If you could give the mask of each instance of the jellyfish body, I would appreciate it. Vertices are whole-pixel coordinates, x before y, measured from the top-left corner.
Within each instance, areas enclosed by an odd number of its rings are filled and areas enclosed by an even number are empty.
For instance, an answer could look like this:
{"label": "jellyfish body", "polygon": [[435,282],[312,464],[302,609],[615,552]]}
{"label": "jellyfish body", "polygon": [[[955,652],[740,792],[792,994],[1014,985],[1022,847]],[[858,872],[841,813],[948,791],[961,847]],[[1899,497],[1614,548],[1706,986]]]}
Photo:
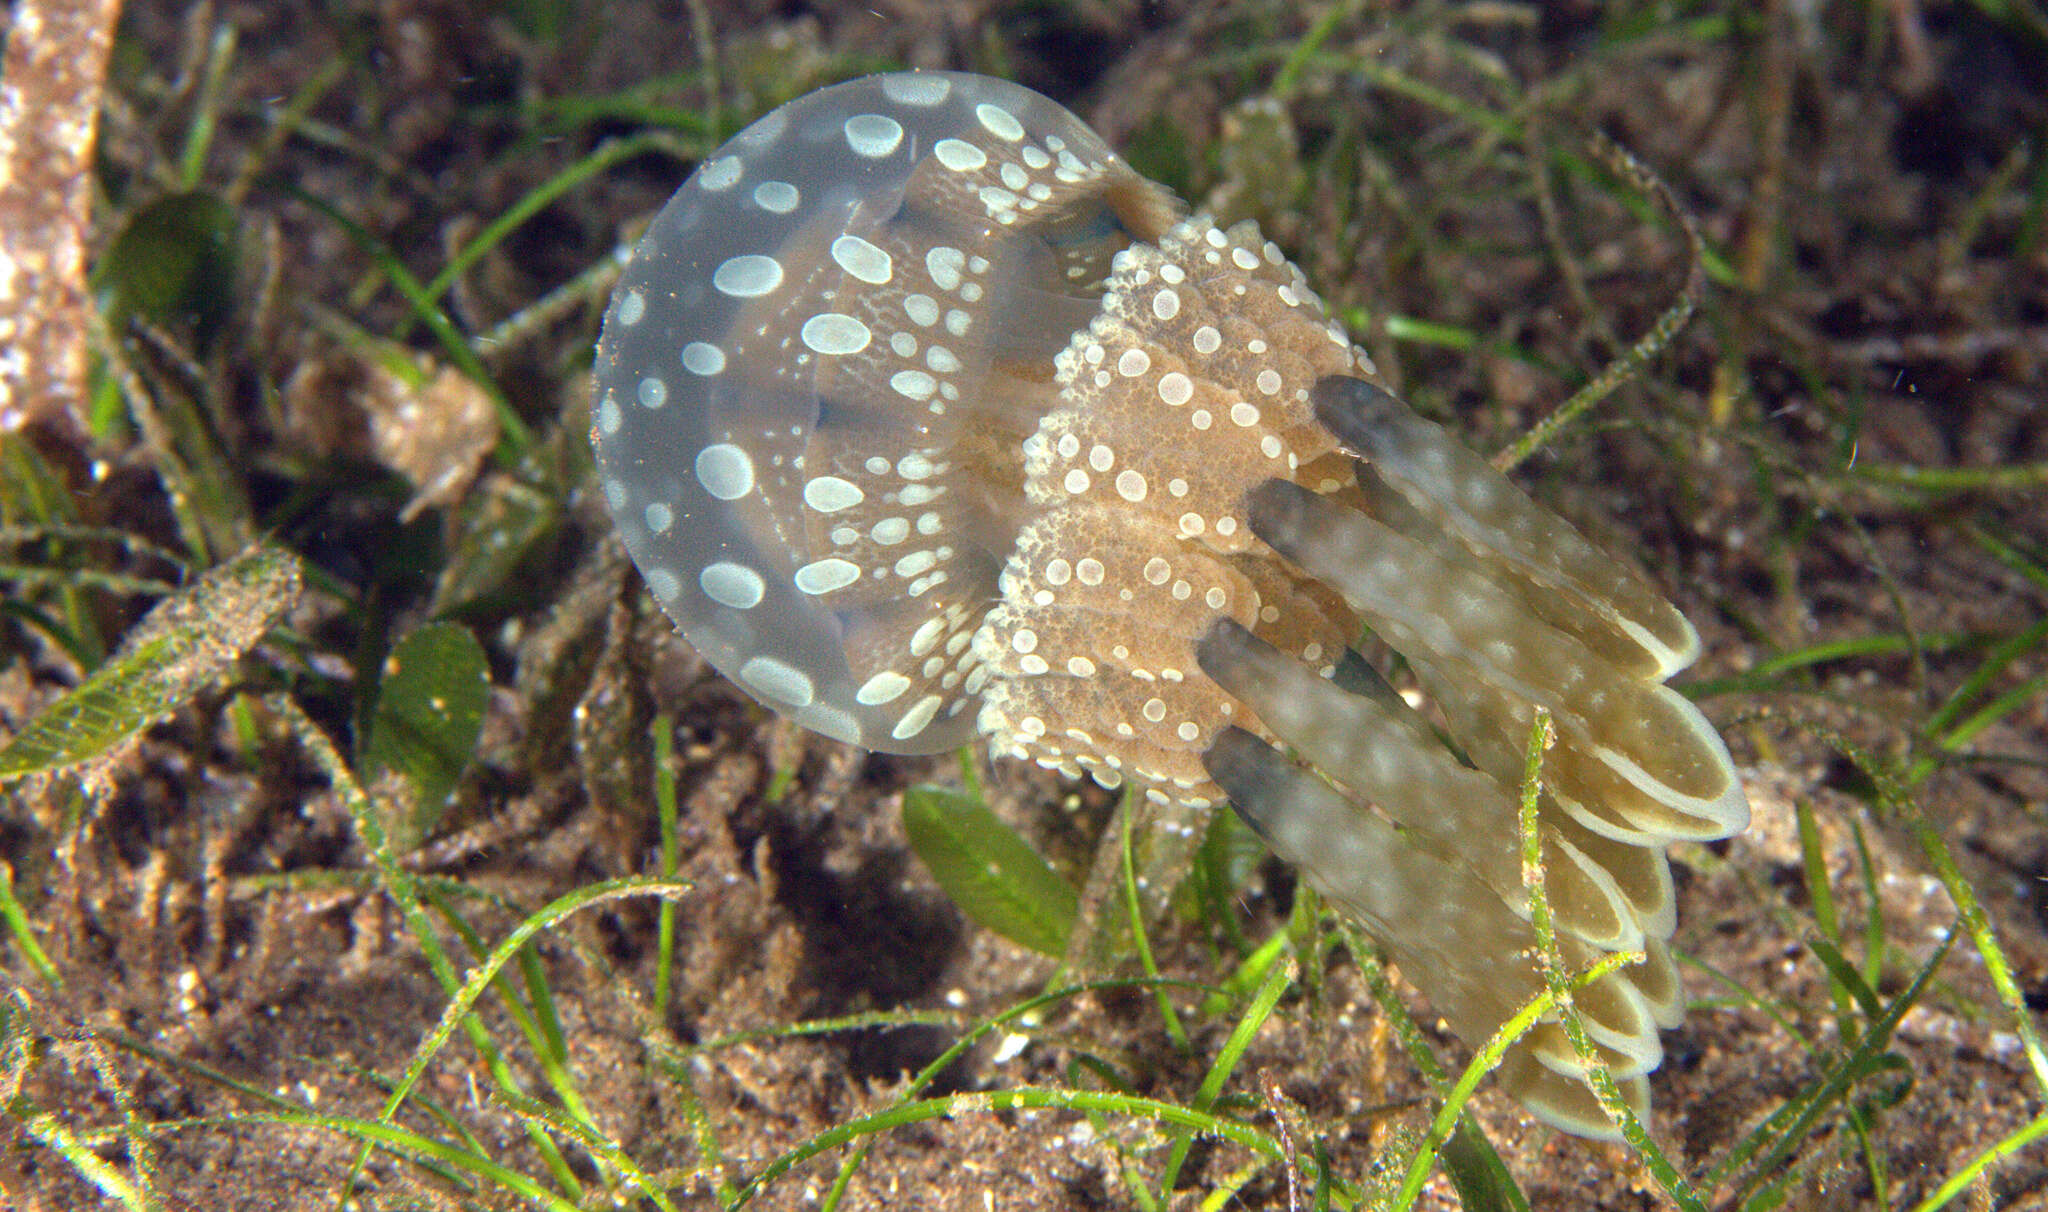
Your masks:
{"label": "jellyfish body", "polygon": [[[652,224],[624,270],[599,343],[593,435],[606,502],[650,589],[700,652],[765,704],[833,738],[889,752],[929,753],[984,736],[994,750],[1136,790],[1164,812],[1198,813],[1228,798],[1279,852],[1383,939],[1462,1036],[1480,1039],[1538,989],[1513,824],[1522,743],[1539,706],[1559,727],[1540,815],[1551,890],[1569,959],[1637,948],[1650,956],[1580,994],[1601,1058],[1638,1102],[1680,998],[1665,943],[1674,925],[1665,844],[1739,830],[1748,811],[1724,746],[1701,715],[1661,682],[1696,656],[1698,636],[1656,592],[1390,394],[1293,265],[1248,222],[1222,231],[1131,170],[1088,128],[1052,101],[1002,80],[916,72],[836,85],[776,109],[704,161]],[[1546,1023],[1513,1050],[1500,1077],[1540,1115],[1575,1133],[1610,1134],[1583,1081],[1583,1062]],[[1472,765],[1462,765],[1349,648],[1367,626],[1408,658]]]}

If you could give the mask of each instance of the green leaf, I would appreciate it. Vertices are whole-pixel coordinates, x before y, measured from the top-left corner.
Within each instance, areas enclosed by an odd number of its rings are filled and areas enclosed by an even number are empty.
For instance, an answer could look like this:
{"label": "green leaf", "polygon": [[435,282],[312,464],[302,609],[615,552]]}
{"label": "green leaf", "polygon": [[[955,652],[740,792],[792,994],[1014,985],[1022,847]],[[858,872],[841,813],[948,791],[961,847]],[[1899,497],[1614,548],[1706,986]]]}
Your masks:
{"label": "green leaf", "polygon": [[1240,928],[1235,909],[1236,899],[1269,853],[1261,839],[1234,811],[1213,813],[1196,859],[1176,895],[1199,912],[1204,920],[1227,931],[1233,944],[1241,950],[1249,950]]}
{"label": "green leaf", "polygon": [[126,636],[114,655],[84,682],[25,726],[0,752],[0,781],[32,774],[52,773],[102,760],[150,724],[213,685],[298,600],[302,575],[297,557],[281,549],[259,546],[208,573],[189,589],[156,605]]}
{"label": "green leaf", "polygon": [[1530,1205],[1511,1174],[1489,1141],[1470,1119],[1464,1119],[1446,1142],[1439,1159],[1458,1193],[1463,1207],[1469,1212],[1529,1212]]}
{"label": "green leaf", "polygon": [[910,789],[903,798],[902,820],[911,845],[946,892],[973,921],[1026,947],[1054,957],[1063,953],[1077,914],[1079,893],[978,798],[944,788],[922,786]]}
{"label": "green leaf", "polygon": [[510,476],[487,476],[466,496],[456,512],[452,546],[434,590],[432,609],[436,614],[469,616],[504,608],[505,599],[526,597],[545,584],[531,573],[558,535],[563,521],[560,491]]}
{"label": "green leaf", "polygon": [[1883,1001],[1867,982],[1861,972],[1828,940],[1816,936],[1805,939],[1806,944],[1827,970],[1837,986],[1852,996],[1867,1016],[1873,1020],[1879,1018],[1884,1012]]}
{"label": "green leaf", "polygon": [[1162,112],[1139,125],[1126,136],[1120,149],[1131,164],[1142,174],[1171,188],[1177,196],[1185,198],[1196,196],[1195,182],[1196,168],[1192,158],[1188,138]]}
{"label": "green leaf", "polygon": [[131,316],[141,316],[153,323],[192,333],[199,347],[206,347],[233,310],[241,219],[232,205],[213,194],[196,192],[168,196],[147,206],[133,216],[95,268],[94,283],[104,302],[110,326],[118,333]]}
{"label": "green leaf", "polygon": [[396,841],[403,847],[415,844],[431,832],[456,784],[475,752],[490,684],[484,651],[469,630],[461,625],[442,622],[425,625],[402,639],[387,657],[362,756],[365,773],[372,777],[385,770],[397,772],[407,780],[418,797],[412,819],[402,823]]}

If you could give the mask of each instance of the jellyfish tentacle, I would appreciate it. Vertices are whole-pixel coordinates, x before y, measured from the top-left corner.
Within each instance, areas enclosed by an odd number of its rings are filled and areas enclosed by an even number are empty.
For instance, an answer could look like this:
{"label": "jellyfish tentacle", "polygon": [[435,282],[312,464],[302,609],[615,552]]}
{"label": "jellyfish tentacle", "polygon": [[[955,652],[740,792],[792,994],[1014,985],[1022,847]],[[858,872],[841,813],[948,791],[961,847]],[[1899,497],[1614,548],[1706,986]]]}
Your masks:
{"label": "jellyfish tentacle", "polygon": [[1476,687],[1493,701],[1543,707],[1554,715],[1561,735],[1588,760],[1587,777],[1625,788],[1700,821],[1703,836],[1726,836],[1747,821],[1747,805],[1724,743],[1696,707],[1664,686],[1627,677],[1568,635],[1518,610],[1512,598],[1433,549],[1287,481],[1269,480],[1250,493],[1252,529],[1287,558],[1342,593],[1367,622],[1399,650],[1416,652],[1445,671],[1448,680]]}
{"label": "jellyfish tentacle", "polygon": [[[1459,765],[1415,717],[1365,696],[1348,693],[1233,623],[1219,622],[1197,651],[1205,673],[1253,710],[1272,736],[1292,747],[1309,764],[1374,807],[1419,847],[1478,876],[1520,917],[1528,914],[1518,837],[1500,824],[1515,818],[1514,791],[1480,771]],[[1551,894],[1560,927],[1605,950],[1640,948],[1645,926],[1634,902],[1572,836],[1546,823],[1544,839]]]}
{"label": "jellyfish tentacle", "polygon": [[[1246,729],[1232,727],[1221,732],[1203,758],[1213,778],[1228,792],[1233,807],[1279,855],[1299,868],[1316,890],[1362,923],[1393,955],[1406,975],[1463,1039],[1481,1041],[1544,989],[1529,924],[1513,914],[1496,893],[1471,873],[1407,842],[1396,828],[1355,804]],[[1577,1134],[1610,1139],[1618,1135],[1584,1085],[1585,1064],[1555,1022],[1543,1022],[1515,1044],[1500,1071],[1504,1086],[1544,1119]],[[1651,1001],[1629,980],[1630,969],[1621,969],[1575,995],[1597,1055],[1634,1104],[1647,1108],[1647,1089],[1641,1075],[1654,1069],[1663,1057]],[[1559,939],[1566,964],[1583,967],[1600,953],[1576,940]],[[1429,903],[1431,912],[1418,918],[1414,905]]]}
{"label": "jellyfish tentacle", "polygon": [[1505,571],[1526,580],[1636,644],[1656,663],[1655,680],[1663,680],[1697,659],[1700,638],[1688,620],[1637,574],[1599,549],[1562,518],[1540,507],[1488,462],[1378,384],[1355,376],[1330,376],[1311,391],[1318,419],[1421,513]]}

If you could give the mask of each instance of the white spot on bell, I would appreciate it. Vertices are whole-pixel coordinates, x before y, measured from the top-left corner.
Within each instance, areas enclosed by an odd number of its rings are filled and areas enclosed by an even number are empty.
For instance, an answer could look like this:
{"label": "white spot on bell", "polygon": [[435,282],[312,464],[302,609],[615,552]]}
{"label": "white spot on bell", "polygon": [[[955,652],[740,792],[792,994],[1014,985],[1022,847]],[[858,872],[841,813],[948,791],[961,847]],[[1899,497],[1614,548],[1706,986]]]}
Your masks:
{"label": "white spot on bell", "polygon": [[892,737],[898,740],[906,740],[922,732],[931,722],[942,703],[940,695],[928,694],[919,700],[899,721],[892,731]]}
{"label": "white spot on bell", "polygon": [[859,236],[841,235],[834,240],[830,250],[832,258],[845,272],[862,281],[876,285],[886,284],[891,280],[893,269],[892,259],[886,251]]}
{"label": "white spot on bell", "polygon": [[700,187],[708,192],[723,192],[738,183],[744,173],[744,165],[740,156],[726,155],[704,162],[698,171],[697,178]]}
{"label": "white spot on bell", "polygon": [[850,355],[866,348],[873,337],[866,324],[851,316],[835,312],[822,312],[807,319],[800,330],[801,339],[807,347],[818,353],[841,356]]}
{"label": "white spot on bell", "polygon": [[768,697],[782,701],[799,708],[809,706],[815,698],[815,690],[811,679],[801,671],[778,659],[766,656],[755,656],[740,667],[739,676],[741,680]]}
{"label": "white spot on bell", "polygon": [[699,583],[705,594],[720,604],[736,609],[749,609],[759,604],[763,599],[766,587],[764,579],[754,569],[728,561],[718,561],[707,565],[699,574]]}
{"label": "white spot on bell", "polygon": [[933,145],[933,153],[944,167],[957,172],[974,172],[987,165],[987,156],[981,149],[970,143],[956,138],[947,138],[939,141]]}
{"label": "white spot on bell", "polygon": [[911,687],[912,681],[900,673],[893,671],[885,671],[875,675],[862,684],[855,696],[857,702],[865,706],[878,706],[893,702]]}
{"label": "white spot on bell", "polygon": [[859,504],[865,499],[864,494],[857,485],[836,476],[823,476],[810,480],[804,487],[804,497],[807,505],[819,513],[828,514],[837,512]]}
{"label": "white spot on bell", "polygon": [[752,195],[755,203],[763,209],[775,214],[789,214],[801,203],[801,194],[794,185],[781,181],[766,181],[756,186]]}
{"label": "white spot on bell", "polygon": [[843,129],[847,143],[857,154],[872,159],[882,159],[892,154],[901,143],[904,131],[901,124],[883,114],[856,114],[845,121]]}
{"label": "white spot on bell", "polygon": [[990,103],[983,103],[976,106],[975,113],[980,124],[992,134],[1007,141],[1014,142],[1023,138],[1024,130],[1017,118],[1006,109]]}
{"label": "white spot on bell", "polygon": [[909,399],[920,402],[929,399],[937,389],[937,384],[933,376],[923,371],[915,370],[904,370],[892,375],[890,382],[892,388],[899,394]]}
{"label": "white spot on bell", "polygon": [[940,245],[932,248],[926,253],[925,260],[926,268],[933,281],[941,290],[952,291],[959,288],[966,257],[963,251],[952,246]]}
{"label": "white spot on bell", "polygon": [[879,81],[884,95],[897,104],[926,108],[942,103],[950,94],[952,82],[937,73],[905,72],[882,76]]}
{"label": "white spot on bell", "polygon": [[834,557],[805,564],[796,571],[793,580],[797,588],[807,594],[816,596],[839,590],[859,580],[861,568],[852,562]]}
{"label": "white spot on bell", "polygon": [[774,258],[758,254],[743,254],[727,259],[713,273],[713,285],[721,293],[733,298],[756,298],[772,292],[783,282],[783,267]]}
{"label": "white spot on bell", "polygon": [[682,364],[691,373],[705,377],[717,375],[725,369],[726,358],[722,348],[703,342],[691,342],[684,347],[681,357]]}
{"label": "white spot on bell", "polygon": [[755,471],[752,459],[743,449],[729,443],[719,443],[706,447],[695,457],[694,468],[697,479],[707,492],[721,500],[736,500],[747,495],[755,484]]}

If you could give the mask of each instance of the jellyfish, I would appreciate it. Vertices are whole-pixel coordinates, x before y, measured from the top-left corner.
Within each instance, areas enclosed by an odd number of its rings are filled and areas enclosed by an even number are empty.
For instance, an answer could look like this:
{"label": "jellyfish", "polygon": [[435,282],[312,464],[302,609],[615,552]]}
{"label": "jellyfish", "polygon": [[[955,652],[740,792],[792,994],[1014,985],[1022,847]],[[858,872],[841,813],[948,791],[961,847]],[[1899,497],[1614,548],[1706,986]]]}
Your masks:
{"label": "jellyfish", "polygon": [[[1132,793],[1183,834],[1227,802],[1305,878],[1382,942],[1460,1036],[1477,1045],[1542,988],[1516,830],[1524,745],[1540,709],[1554,722],[1538,822],[1563,957],[1577,966],[1622,949],[1646,956],[1577,992],[1596,1058],[1638,1110],[1683,998],[1667,944],[1676,923],[1666,846],[1740,831],[1748,807],[1725,746],[1702,713],[1663,683],[1699,654],[1696,631],[1643,577],[1593,544],[1396,396],[1282,251],[1248,222],[1221,228],[1142,176],[1056,102],[1002,79],[915,71],[860,79],[811,93],[767,114],[703,161],[654,220],[624,268],[598,344],[593,432],[601,493],[649,590],[699,653],[764,705],[827,737],[884,752],[927,755],[969,743]],[[1581,1136],[1615,1135],[1558,1023],[1547,1021],[1515,1043],[1495,1078],[1544,1121]],[[1368,633],[1402,655],[1446,724],[1455,751],[1356,651]]]}

